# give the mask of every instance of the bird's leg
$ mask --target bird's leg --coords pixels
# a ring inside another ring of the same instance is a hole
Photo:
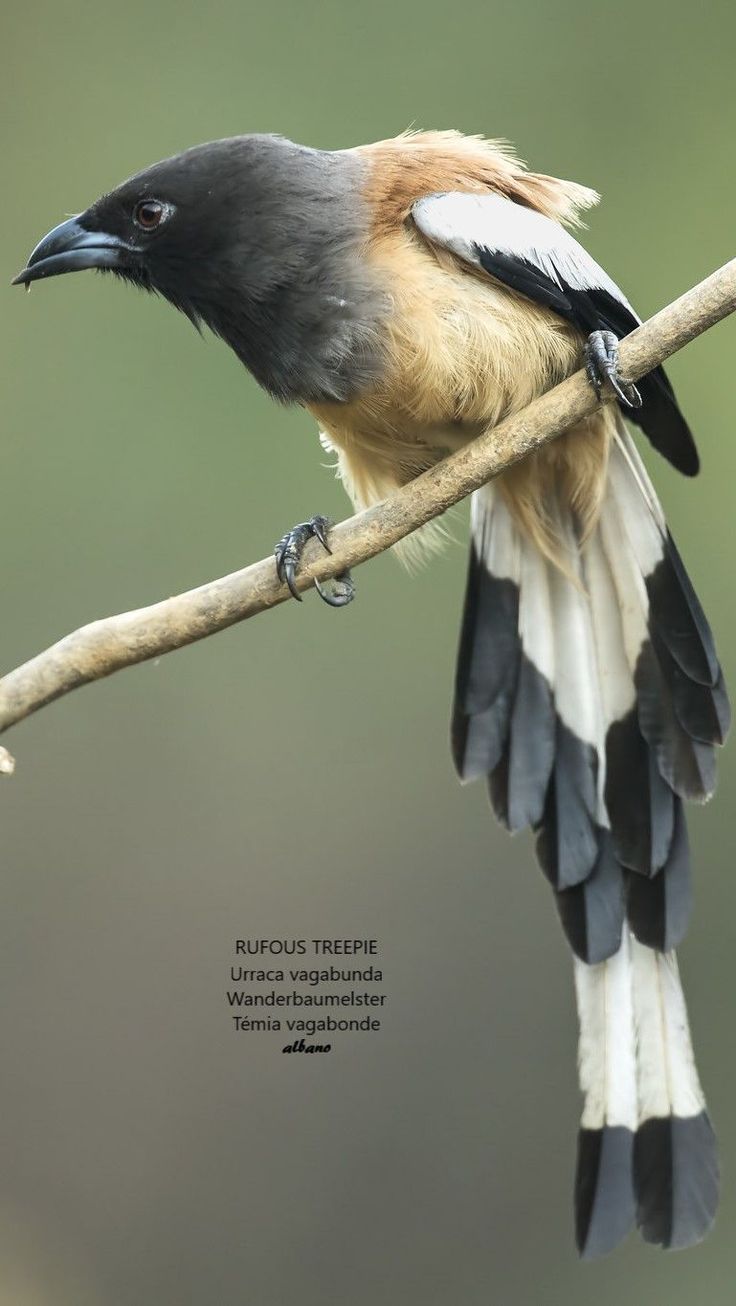
[[[276,568],[279,579],[287,585],[294,598],[301,602],[301,596],[296,587],[294,577],[306,544],[312,537],[316,537],[329,555],[331,550],[327,541],[327,531],[330,523],[325,517],[317,515],[297,525],[285,534],[275,547]],[[316,580],[314,584],[320,596],[328,605],[336,607],[346,606],[353,598],[356,590],[349,571],[345,571],[338,576],[321,582]]]
[[[619,374],[618,353],[619,340],[613,332],[606,330],[596,330],[588,337],[584,350],[586,375],[600,399],[603,384],[607,381],[615,392],[620,402],[628,408],[640,408],[642,404],[641,396],[636,386],[632,383],[622,381]]]

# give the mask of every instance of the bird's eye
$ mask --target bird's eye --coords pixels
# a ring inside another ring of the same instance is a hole
[[[138,202],[133,211],[133,219],[138,226],[145,231],[152,231],[159,227],[168,215],[168,206],[157,200],[148,199]]]

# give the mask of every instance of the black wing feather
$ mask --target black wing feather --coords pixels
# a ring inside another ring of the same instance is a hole
[[[558,282],[529,260],[476,245],[475,251],[481,266],[504,285],[536,303],[553,310],[587,335],[598,330],[610,330],[621,340],[639,325],[638,319],[625,302],[618,299],[602,286],[580,289],[566,285],[561,275]],[[680,411],[671,384],[660,366],[637,383],[643,403],[639,410],[624,409],[627,418],[642,428],[656,450],[684,475],[695,476],[699,469],[699,458],[691,432]]]

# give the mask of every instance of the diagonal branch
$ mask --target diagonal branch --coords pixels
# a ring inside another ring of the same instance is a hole
[[[239,571],[153,605],[96,621],[79,629],[0,679],[0,732],[76,687],[208,636],[285,601],[290,593],[277,579],[272,556]],[[513,463],[594,411],[599,403],[582,370],[407,485],[389,499],[337,525],[330,533],[331,556],[326,555],[314,541],[308,545],[297,584],[301,590],[372,558],[471,493]],[[625,379],[637,380],[736,308],[736,258],[659,312],[621,342],[620,368]],[[12,757],[0,748],[0,773],[12,771]]]

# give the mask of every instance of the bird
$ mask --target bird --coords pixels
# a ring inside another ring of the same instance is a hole
[[[695,476],[699,465],[695,442],[661,367],[632,384],[620,372],[617,343],[641,321],[628,299],[572,234],[599,196],[586,186],[532,171],[505,141],[447,131],[413,131],[376,143],[338,150],[314,149],[277,135],[251,134],[204,143],[144,169],[56,227],[37,245],[15,282],[23,284],[82,269],[102,270],[159,296],[222,339],[275,400],[307,408],[357,510],[381,500],[584,365],[601,402],[594,413],[472,494],[470,549],[452,712],[452,754],[460,781],[484,780],[496,818],[512,833],[528,829],[572,953],[579,1025],[578,1068],[583,1103],[574,1179],[574,1227],[578,1252],[586,1259],[609,1253],[635,1228],[647,1243],[676,1249],[700,1242],[714,1223],[719,1187],[718,1148],[696,1067],[676,955],[691,915],[691,875],[684,801],[707,801],[715,786],[715,750],[729,730],[729,703],[711,632],[634,439],[632,425],[683,475]],[[294,594],[304,542],[315,535],[329,551],[329,521],[318,513],[288,531],[276,547],[275,567]],[[341,607],[354,596],[349,573],[319,587],[325,602]],[[434,523],[410,538],[411,556],[430,556],[441,540]]]

